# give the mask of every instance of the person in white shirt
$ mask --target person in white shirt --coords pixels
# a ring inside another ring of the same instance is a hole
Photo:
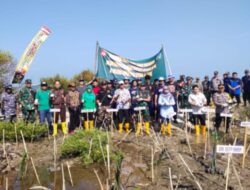
[[[173,105],[175,105],[175,99],[171,92],[170,92],[168,87],[166,86],[163,87],[163,92],[159,95],[158,104],[160,107],[160,115],[162,123],[161,127],[161,131],[163,135],[165,135],[167,130],[169,135],[172,135],[172,131],[171,130],[172,126],[170,120],[171,122],[172,117],[177,113],[174,112]]]
[[[193,117],[194,125],[196,133],[196,136],[199,137],[200,135],[200,128],[199,124],[201,125],[202,133],[203,136],[206,136],[206,128],[204,106],[205,106],[207,102],[206,98],[204,94],[200,92],[198,85],[193,85],[192,89],[192,93],[190,94],[188,98],[188,102],[191,104],[193,113]]]
[[[113,97],[110,103],[111,104],[115,101],[117,106],[118,112],[119,131],[119,133],[121,133],[123,132],[123,124],[125,120],[125,126],[126,132],[129,132],[129,127],[130,129],[129,122],[130,118],[129,115],[129,111],[131,104],[131,96],[129,90],[124,87],[124,83],[123,81],[119,81],[119,87],[115,92]]]

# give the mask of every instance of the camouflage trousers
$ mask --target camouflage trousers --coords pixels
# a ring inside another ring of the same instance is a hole
[[[103,107],[99,107],[97,111],[97,115],[96,119],[97,127],[99,127],[108,128],[111,123],[112,117],[112,113],[107,112],[107,109],[111,108],[107,106],[101,106]]]
[[[24,108],[22,108],[22,113],[23,119],[25,122],[29,122],[34,123],[36,119],[35,110],[28,110]]]

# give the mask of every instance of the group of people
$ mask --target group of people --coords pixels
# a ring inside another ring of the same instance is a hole
[[[46,81],[42,81],[39,89],[35,92],[32,87],[32,82],[28,78],[25,82],[25,86],[15,94],[11,85],[5,86],[5,91],[1,97],[1,109],[5,119],[13,122],[19,109],[25,122],[35,122],[38,112],[40,123],[47,123],[53,136],[57,135],[58,124],[60,118],[60,123],[63,134],[73,133],[76,128],[83,126],[86,130],[91,129],[95,126],[100,127],[96,124],[97,118],[103,122],[107,114],[107,110],[111,108],[118,110],[114,117],[117,121],[118,125],[118,130],[121,134],[124,130],[128,133],[133,127],[137,136],[143,133],[150,134],[150,127],[152,123],[159,122],[161,125],[161,133],[171,135],[172,127],[171,122],[178,123],[177,117],[180,109],[193,109],[189,119],[193,123],[197,135],[206,134],[206,112],[205,107],[214,105],[216,114],[215,121],[215,128],[218,130],[223,119],[226,121],[226,131],[227,133],[230,125],[230,118],[226,119],[220,113],[230,113],[229,105],[235,102],[237,105],[241,105],[241,96],[245,107],[250,103],[250,75],[249,70],[245,70],[245,75],[240,79],[235,71],[231,75],[227,71],[222,78],[216,70],[210,81],[209,76],[205,76],[203,82],[198,78],[186,77],[182,74],[177,81],[174,76],[170,75],[166,78],[160,77],[152,81],[151,77],[147,75],[142,81],[141,79],[130,81],[130,79],[105,81],[100,82],[95,79],[87,83],[83,80],[79,80],[79,86],[72,82],[68,85],[67,93],[61,86],[60,81],[55,81],[53,86],[49,86]],[[69,113],[69,123],[66,123],[66,116],[67,110]]]

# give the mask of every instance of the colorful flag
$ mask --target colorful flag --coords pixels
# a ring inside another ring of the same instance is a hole
[[[165,61],[164,52],[163,48],[155,55],[149,58],[141,60],[133,60],[122,57],[111,52],[103,48],[99,47],[98,46],[97,53],[97,67],[98,65],[96,77],[103,78],[110,80],[113,79],[121,80],[126,78],[131,80],[136,79],[141,79],[145,77],[146,75],[150,75],[153,78],[157,78],[162,77],[166,78],[166,68]]]
[[[47,38],[50,33],[51,33],[50,29],[44,26],[40,30],[33,39],[28,46],[23,54],[16,67],[12,83],[21,83],[31,64],[37,52],[37,51],[41,45]]]

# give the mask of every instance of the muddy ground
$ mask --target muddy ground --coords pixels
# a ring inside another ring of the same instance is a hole
[[[194,189],[214,190],[225,189],[226,183],[226,179],[224,175],[227,167],[228,155],[221,154],[217,154],[216,164],[218,171],[213,174],[206,172],[211,167],[212,157],[213,137],[209,138],[206,155],[204,139],[200,138],[198,143],[196,138],[193,132],[188,131],[188,137],[190,144],[190,148],[188,145],[185,131],[181,129],[181,123],[173,128],[173,132],[172,136],[163,136],[158,133],[151,132],[150,136],[143,135],[137,138],[132,131],[128,136],[126,133],[120,134],[116,132],[110,136],[113,146],[124,151],[124,158],[121,169],[121,185],[123,189],[171,189],[169,170],[171,170],[171,174],[173,189],[185,189],[189,190]],[[58,154],[57,152],[57,165],[59,166],[64,163],[66,189],[100,189],[98,181],[93,171],[97,170],[104,188],[106,188],[107,170],[104,165],[97,165],[86,166],[77,158],[65,160],[60,160],[60,146],[64,139],[60,135],[57,139]],[[1,161],[0,166],[1,172],[0,185],[1,189],[5,188],[7,178],[9,189],[15,189],[26,190],[33,186],[38,184],[30,161],[28,161],[26,176],[20,181],[18,174],[21,160],[24,149],[22,142],[18,144],[6,142],[6,146],[8,163],[0,147]],[[50,189],[62,189],[62,181],[61,170],[52,173],[49,168],[53,167],[53,140],[46,138],[32,143],[27,142],[27,147],[29,155],[33,160],[38,172],[41,183],[41,185]],[[250,157],[248,153],[246,158],[245,169],[241,168],[242,155],[233,155],[230,164],[228,189],[250,189]],[[219,142],[225,144],[233,144],[235,136],[237,140],[236,144],[243,145],[244,129],[234,125],[231,133],[225,137]],[[72,172],[73,184],[73,188],[71,185],[66,163],[70,164],[70,171]],[[109,186],[114,182],[115,168],[114,163],[111,167],[112,178],[109,182]],[[154,171],[152,176],[152,149],[154,156]],[[183,161],[187,164],[191,171],[191,173],[185,165]],[[9,162],[10,168],[7,167]]]

